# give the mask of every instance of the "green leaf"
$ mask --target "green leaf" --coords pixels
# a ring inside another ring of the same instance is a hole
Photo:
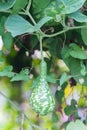
[[[68,15],[71,19],[72,18],[78,22],[82,23],[83,22],[87,22],[87,16],[83,14],[79,11],[77,11]]]
[[[43,25],[44,24],[48,21],[52,19],[51,17],[46,17],[42,19],[34,26],[31,24],[26,20],[20,16],[18,15],[13,15],[9,16],[5,24],[5,27],[9,33],[10,31],[13,37],[26,33],[32,33],[39,30]]]
[[[74,76],[80,74],[81,68],[80,61],[74,58],[70,57],[67,59],[66,60],[68,61],[64,61],[67,63],[67,67],[68,66],[70,71],[72,75],[72,78],[73,76],[78,83],[79,79],[81,76]]]
[[[7,18],[5,15],[2,15],[0,18],[0,34],[3,36],[6,32],[5,33],[5,29],[4,25]]]
[[[5,33],[3,36],[3,40],[5,48],[8,50],[10,50],[12,45],[13,39],[10,33]]]
[[[21,81],[19,80],[28,81],[29,79],[29,70],[28,69],[24,69],[26,70],[22,70],[19,74],[17,74],[9,81]]]
[[[4,28],[0,22],[0,34],[2,35],[4,32]]]
[[[49,50],[50,53],[52,57],[56,57],[61,58],[61,54],[62,44],[62,40],[61,39],[57,37],[56,39],[56,37],[54,38],[50,37],[52,38],[47,38],[45,41],[46,45]]]
[[[50,74],[49,76],[48,74],[46,78],[47,82],[53,83],[56,83],[55,75],[54,74]]]
[[[54,112],[52,115],[52,120],[54,123],[58,122],[58,115]]]
[[[69,14],[75,12],[80,9],[86,0],[62,0],[63,9],[62,9],[61,13],[64,14]]]
[[[81,65],[81,61],[82,59],[75,58],[70,55],[70,50],[71,52],[70,48],[65,46],[62,50],[62,57],[65,63],[69,69],[72,76],[76,81],[77,82],[79,82],[80,79],[83,79],[84,81],[83,85],[87,85],[87,79],[86,81],[87,75],[85,72],[87,72],[87,65],[86,63],[85,70],[84,69]],[[79,54],[76,55],[79,56]]]
[[[64,81],[65,82],[70,78],[67,74],[67,73],[64,72],[61,77],[60,80],[60,86],[63,85]]]
[[[59,91],[57,90],[55,95],[57,100],[60,104],[62,103],[62,99],[64,96],[64,91],[62,90]]]
[[[70,48],[69,54],[73,57],[79,59],[87,59],[87,55],[85,51],[86,50],[84,50],[77,45],[73,43],[71,45],[70,43],[70,47],[69,50]]]
[[[51,130],[59,130],[58,127],[58,125],[53,124]]]
[[[11,66],[7,66],[1,71],[0,72],[0,76],[2,76],[13,77],[14,75],[14,73],[12,71],[13,67]]]
[[[5,24],[5,27],[9,33],[10,31],[13,37],[14,37],[18,35],[20,35],[26,33],[33,33],[34,31],[34,26],[32,25],[26,20],[20,16],[18,15],[13,15],[9,16]]]
[[[69,58],[70,57],[70,53],[69,46],[68,48],[65,44],[65,46],[62,50],[62,58],[65,59]],[[67,60],[66,61],[67,63]]]
[[[87,129],[87,125],[86,127],[81,120],[77,120],[74,122],[70,122],[67,127],[66,130],[86,130]]]
[[[34,0],[32,1],[32,5],[34,9],[34,11],[33,9],[34,13],[37,13],[41,11],[47,7],[50,2],[50,0],[36,0],[38,1]]]
[[[47,16],[43,18],[35,25],[35,30],[37,31],[38,30],[47,22],[53,19],[52,18],[52,17]]]
[[[85,45],[87,45],[87,28],[83,28],[82,27],[81,32],[82,39]]]
[[[13,13],[17,13],[26,6],[26,5],[28,1],[29,0],[20,1],[22,0],[16,0],[16,1],[13,7],[12,11]]]
[[[36,87],[38,82],[39,82],[40,78],[40,76],[38,76],[33,82],[31,88],[32,86],[32,89]]]
[[[2,63],[5,62],[5,58],[1,55],[3,54],[1,50],[0,53],[0,68],[1,66],[0,70],[2,67]]]
[[[82,61],[81,62],[81,73],[84,77],[86,74],[86,67]]]
[[[0,2],[0,11],[4,11],[9,9],[9,8],[13,7],[13,6],[16,1],[17,0],[7,0],[7,2]]]
[[[71,115],[73,113],[74,107],[72,106],[67,106],[64,110],[65,114],[67,115]]]

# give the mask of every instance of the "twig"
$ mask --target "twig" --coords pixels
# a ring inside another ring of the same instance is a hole
[[[21,116],[21,123],[20,130],[25,130],[23,129],[24,119],[24,113],[22,113]]]
[[[47,130],[43,128],[42,128],[39,126],[34,124],[30,121],[29,117],[25,116],[27,115],[23,113],[22,112],[17,105],[10,100],[7,96],[0,91],[0,95],[1,95],[6,99],[7,99],[10,104],[19,112],[22,114],[23,114],[24,118],[29,122],[33,130],[35,129],[33,128],[37,128],[39,130]],[[23,120],[22,119],[22,121],[23,121]],[[23,125],[23,122],[22,123]]]

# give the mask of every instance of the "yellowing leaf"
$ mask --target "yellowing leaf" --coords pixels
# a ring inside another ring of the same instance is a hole
[[[70,85],[71,84],[68,84],[64,91],[64,96],[66,97],[70,95],[72,93],[73,89]]]

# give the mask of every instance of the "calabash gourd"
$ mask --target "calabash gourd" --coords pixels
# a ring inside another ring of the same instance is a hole
[[[40,77],[38,81],[35,85],[36,85],[33,90],[30,97],[30,104],[33,110],[40,115],[46,115],[53,111],[55,106],[55,101],[50,89],[46,80],[47,69],[47,65],[45,61],[43,59],[40,64]]]

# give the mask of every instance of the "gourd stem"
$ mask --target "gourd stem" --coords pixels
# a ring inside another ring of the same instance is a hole
[[[40,64],[40,74],[41,78],[44,78],[45,80],[47,73],[47,65],[45,61],[43,59]]]
[[[41,59],[44,60],[43,53],[42,42],[42,36],[40,36],[40,49],[41,55]]]

